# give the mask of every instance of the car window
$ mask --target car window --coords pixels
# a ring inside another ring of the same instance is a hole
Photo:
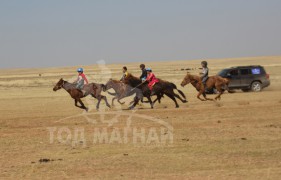
[[[232,76],[238,76],[238,69],[233,69],[235,70],[232,70],[228,73]]]
[[[223,77],[227,75],[228,70],[221,70],[218,74],[218,75]]]
[[[240,69],[241,75],[247,75],[251,74],[250,71],[250,69]]]
[[[252,68],[251,70],[252,74],[257,75],[261,74],[261,69],[259,68]]]

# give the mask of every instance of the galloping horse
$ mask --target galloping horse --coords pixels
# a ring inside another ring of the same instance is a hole
[[[207,89],[211,89],[216,88],[219,93],[215,98],[215,100],[220,100],[221,98],[221,96],[224,92],[226,90],[230,93],[234,93],[234,91],[229,90],[228,86],[229,82],[229,80],[225,78],[223,78],[219,76],[210,76],[207,81],[206,83],[206,87]],[[194,86],[199,93],[198,92],[197,98],[201,100],[202,101],[210,100],[213,101],[213,99],[209,98],[206,97],[205,88],[202,82],[200,77],[195,75],[190,75],[192,74],[187,73],[181,84],[182,87],[190,83]],[[203,95],[204,99],[203,99],[199,96]]]
[[[116,80],[110,79],[105,85],[104,91],[106,91],[112,88],[113,90],[114,88],[115,93],[108,92],[110,95],[115,96],[112,100],[112,106],[114,106],[114,100],[117,99],[117,100],[120,104],[124,104],[124,102],[120,102],[120,100],[126,97],[131,96],[141,90],[131,87],[131,86],[126,84],[123,82]],[[157,95],[157,100],[156,98],[153,102],[153,104],[158,100],[159,104],[161,102],[160,100],[162,96],[161,95]],[[143,100],[141,101],[147,103],[150,101],[143,101]],[[133,101],[129,104],[131,104],[135,101]]]
[[[98,99],[98,104],[97,102],[96,108],[98,111],[100,102],[103,99],[106,103],[106,104],[110,109],[110,106],[107,100],[106,96],[101,95],[101,92],[104,87],[104,85],[102,84],[91,83],[87,85],[84,86],[83,90],[87,91],[85,93],[85,94],[80,90],[76,88],[76,84],[68,83],[70,82],[65,81],[61,78],[58,82],[53,89],[53,91],[56,91],[62,88],[66,90],[75,101],[75,106],[85,110],[88,111],[88,109],[84,104],[81,99],[89,95],[90,95],[95,98]],[[81,106],[78,106],[77,102],[79,102]]]
[[[104,91],[106,91],[112,88],[113,90],[114,88],[115,93],[113,93],[107,92],[111,95],[115,96],[112,100],[112,106],[114,106],[114,100],[117,99],[117,100],[120,104],[124,104],[126,102],[120,102],[120,100],[126,97],[133,95],[135,92],[136,94],[136,90],[134,89],[130,86],[120,81],[111,79],[105,84]]]
[[[175,98],[175,97],[179,99],[184,103],[188,102],[187,101],[185,96],[182,91],[178,90],[175,84],[159,79],[159,81],[158,83],[154,85],[155,95],[160,96],[160,99],[163,95],[167,95],[170,99],[171,98],[175,103],[177,109],[179,106]],[[142,94],[138,93],[137,94],[135,98],[135,102],[134,103],[131,107],[131,109],[135,107],[135,106],[144,95],[147,98],[151,105],[151,108],[153,108],[153,104],[154,105],[151,100],[151,95],[150,90],[147,85],[147,83],[143,83],[139,78],[135,77],[131,74],[128,74],[124,81],[127,84],[135,88],[137,88],[141,90]],[[183,97],[184,99],[181,98],[178,94],[174,93],[174,89],[178,91]]]

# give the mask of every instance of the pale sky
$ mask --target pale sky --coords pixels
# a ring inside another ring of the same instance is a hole
[[[1,68],[51,67],[95,64],[98,60],[103,59],[108,63],[145,62],[151,61],[225,58],[236,57],[281,55],[281,0],[275,0],[74,0],[0,0],[0,52]]]

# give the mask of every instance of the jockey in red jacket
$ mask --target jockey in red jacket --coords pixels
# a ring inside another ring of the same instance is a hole
[[[153,91],[153,87],[156,83],[160,82],[159,81],[154,74],[154,72],[153,74],[151,68],[146,68],[147,74],[147,76],[146,81],[148,82],[148,86],[151,91],[151,95],[154,95],[155,92]]]

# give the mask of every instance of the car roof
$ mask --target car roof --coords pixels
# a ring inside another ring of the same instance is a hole
[[[247,66],[237,66],[229,68],[229,69],[242,68],[253,68],[257,67],[264,68],[262,66],[258,65],[251,65]]]

